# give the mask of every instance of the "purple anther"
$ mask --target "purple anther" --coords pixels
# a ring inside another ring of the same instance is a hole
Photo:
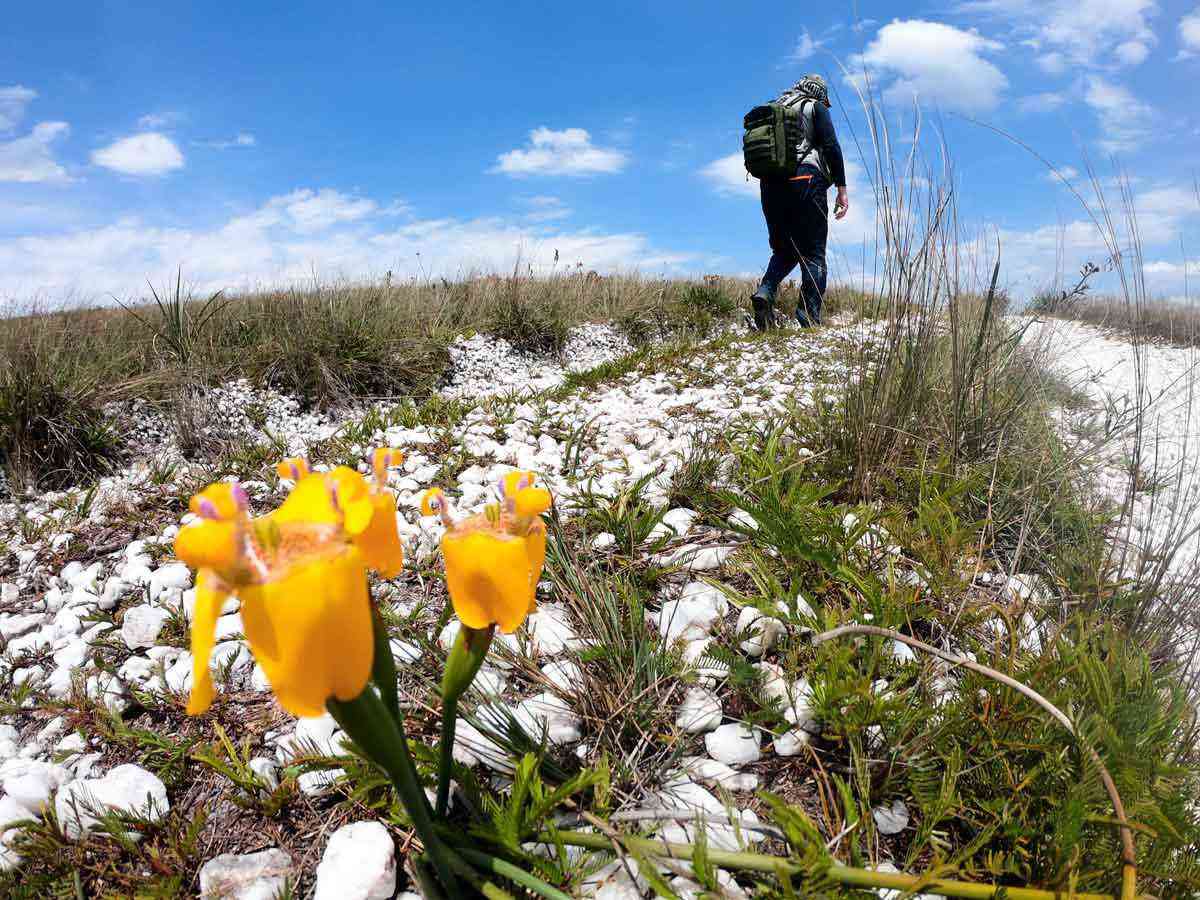
[[[506,497],[506,476],[501,476],[497,482],[497,491],[500,498],[503,499]]]
[[[231,484],[230,492],[233,500],[238,510],[243,511],[247,510],[249,505],[249,497],[245,489],[239,482],[236,481]]]
[[[199,498],[197,505],[197,512],[200,517],[205,519],[214,520],[219,519],[219,513],[215,504],[209,498]]]
[[[300,477],[300,473],[299,466],[294,462],[289,462],[289,469],[291,473],[291,480],[295,481],[299,481]]]
[[[337,481],[332,479],[327,479],[327,487],[333,508],[340,510],[339,486]]]

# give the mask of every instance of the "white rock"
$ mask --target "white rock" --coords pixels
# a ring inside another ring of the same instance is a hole
[[[578,691],[582,684],[583,674],[578,663],[572,660],[563,659],[551,661],[540,669],[543,675],[551,685],[563,691]]]
[[[129,684],[144,685],[151,677],[156,666],[156,662],[146,657],[136,656],[130,656],[121,666],[118,670],[118,675]]]
[[[750,657],[759,657],[776,646],[780,637],[786,632],[786,626],[779,619],[765,615],[755,607],[747,606],[742,608],[735,627],[737,635],[741,638],[740,647]]]
[[[234,612],[219,617],[216,624],[215,639],[218,643],[236,638],[243,633],[243,627],[241,618],[239,613]]]
[[[881,806],[875,807],[872,811],[872,815],[879,832],[886,836],[891,836],[899,833],[905,829],[909,822],[909,814],[906,806],[901,800],[897,799],[889,807]]]
[[[472,685],[475,690],[486,696],[497,696],[503,693],[507,685],[507,677],[499,670],[485,666],[478,671]]]
[[[449,652],[452,648],[462,625],[457,619],[451,619],[438,635],[437,642],[442,649]]]
[[[903,642],[893,640],[891,647],[891,654],[896,661],[901,664],[905,664],[914,660],[915,656],[913,649]]]
[[[757,531],[759,528],[759,524],[749,512],[736,507],[729,515],[727,519],[728,524],[736,528],[748,531]]]
[[[594,550],[601,551],[606,550],[614,546],[618,542],[614,534],[607,532],[603,532],[594,536],[591,540],[590,545]]]
[[[175,590],[182,591],[192,586],[192,575],[188,566],[182,563],[177,562],[164,565],[155,570],[149,579],[148,590],[150,600],[155,601],[168,590]]]
[[[135,764],[125,764],[116,767],[101,778],[76,780],[68,783],[59,790],[55,800],[56,815],[65,835],[71,839],[76,839],[91,829],[98,821],[91,811],[117,811],[144,816],[150,821],[159,821],[169,810],[169,803],[164,785],[158,777]]]
[[[793,725],[798,725],[808,731],[820,730],[815,718],[810,685],[806,679],[799,679],[791,683],[784,677],[781,667],[772,663],[760,663],[755,665],[762,677],[761,696],[765,704],[781,705],[783,718]]]
[[[36,760],[13,760],[0,767],[0,779],[5,795],[9,797],[32,817],[40,817],[46,808],[52,793],[69,780],[70,774],[63,766]]]
[[[124,615],[121,628],[121,635],[127,647],[131,649],[147,648],[154,645],[170,615],[165,609],[145,604],[129,608]]]
[[[335,769],[311,771],[303,773],[297,777],[297,784],[302,793],[308,796],[315,796],[325,793],[335,786],[338,779],[346,773],[340,768]]]
[[[396,662],[403,665],[415,663],[423,656],[423,652],[420,646],[415,642],[398,639],[391,639],[390,644],[393,656]]]
[[[193,658],[190,652],[184,651],[177,658],[165,671],[164,676],[167,688],[172,691],[180,693],[186,692],[191,689],[193,678]]]
[[[679,599],[663,603],[658,615],[659,630],[665,642],[671,643],[677,640],[696,640],[706,638],[717,621],[728,612],[728,601],[723,592],[702,582],[692,582],[685,586]]]
[[[754,729],[741,723],[728,723],[705,735],[705,746],[711,758],[728,765],[740,765],[756,762],[762,757],[759,741]]]
[[[293,881],[296,873],[290,855],[283,850],[273,848],[249,854],[222,854],[206,862],[201,868],[199,874],[200,897],[204,900],[273,900],[282,893],[289,881]]]
[[[676,875],[669,883],[679,900],[708,900],[715,895],[705,889],[698,883],[688,878]],[[719,868],[716,872],[716,880],[721,891],[720,896],[725,900],[749,900],[750,896],[746,891],[739,886],[731,874],[725,870]]]
[[[701,733],[711,731],[719,726],[723,717],[723,711],[720,701],[714,693],[702,687],[693,687],[687,691],[676,715],[675,724],[688,733]]]
[[[563,699],[549,692],[545,692],[520,702],[514,710],[515,715],[525,728],[535,737],[544,729],[550,742],[556,744],[573,743],[581,738],[581,722],[578,716]]]
[[[327,713],[321,716],[298,719],[294,734],[280,745],[284,752],[282,761],[289,762],[300,755],[336,756],[344,752],[341,745],[341,735],[337,722]]]
[[[665,513],[662,518],[651,531],[646,541],[648,543],[653,543],[661,539],[671,537],[683,537],[691,527],[698,515],[696,511],[685,508],[674,508]]]
[[[78,733],[71,733],[62,738],[55,746],[55,751],[59,753],[66,753],[70,754],[83,752],[87,746],[86,739]]]
[[[396,887],[396,862],[393,842],[386,828],[380,822],[366,821],[349,824],[338,829],[331,837],[316,872],[316,887],[313,900],[386,900],[394,894]]]
[[[543,603],[526,619],[531,641],[533,655],[556,656],[577,642],[578,636],[566,610],[561,604]]]
[[[733,791],[749,791],[756,790],[759,784],[758,774],[739,772],[726,764],[706,757],[690,756],[680,759],[680,770],[695,782],[712,784]]]
[[[797,756],[809,742],[810,738],[808,733],[801,729],[792,729],[774,739],[774,749],[777,755],[784,757]]]
[[[279,786],[278,767],[273,759],[261,756],[253,758],[248,762],[248,766],[268,790],[274,791]]]

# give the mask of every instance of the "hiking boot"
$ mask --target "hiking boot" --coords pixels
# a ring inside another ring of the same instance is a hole
[[[753,307],[754,326],[756,330],[765,331],[776,326],[774,307],[774,292],[767,285],[760,285],[750,299]]]

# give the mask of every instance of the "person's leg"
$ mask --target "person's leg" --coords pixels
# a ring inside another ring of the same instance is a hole
[[[801,297],[797,306],[796,317],[801,327],[812,327],[821,323],[821,309],[826,288],[827,272],[824,259],[803,259],[800,264],[802,270]]]
[[[803,196],[798,198],[792,229],[801,269],[801,297],[796,310],[796,318],[802,328],[820,324],[822,304],[827,282],[826,251],[828,224],[827,181],[814,171],[812,177],[802,183]]]
[[[775,325],[774,306],[778,288],[799,262],[790,233],[792,201],[790,183],[764,179],[759,187],[764,217],[766,221],[772,256],[757,289],[751,297],[754,310],[755,327],[762,330]]]

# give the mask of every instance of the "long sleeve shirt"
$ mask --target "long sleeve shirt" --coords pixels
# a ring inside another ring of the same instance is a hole
[[[821,102],[813,103],[812,127],[813,125],[812,144],[819,154],[834,186],[842,187],[846,185],[844,161],[829,110]]]

